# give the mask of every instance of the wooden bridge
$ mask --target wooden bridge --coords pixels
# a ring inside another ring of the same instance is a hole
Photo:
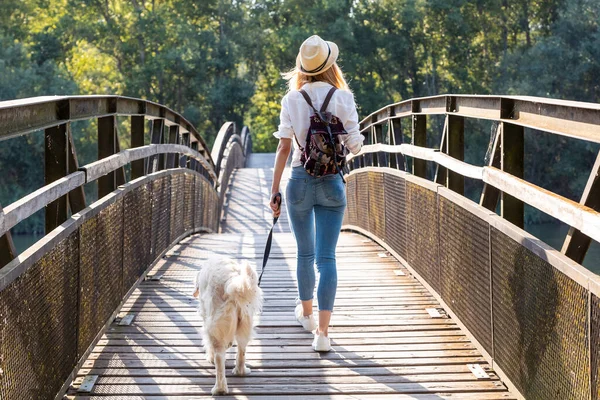
[[[600,106],[535,98],[470,96],[438,96],[393,104],[366,117],[360,124],[368,143],[358,156],[348,156],[351,171],[347,175],[348,206],[338,250],[339,286],[331,332],[333,351],[324,355],[311,351],[311,336],[294,321],[295,277],[295,245],[284,214],[277,227],[272,252],[263,283],[266,307],[258,319],[257,336],[248,349],[248,363],[254,372],[246,377],[228,376],[231,399],[599,399],[600,279],[580,265],[591,242],[600,240],[598,158],[579,204],[522,180],[525,127],[600,143]],[[211,254],[227,255],[259,265],[270,222],[268,199],[274,155],[251,154],[251,131],[224,124],[210,152],[199,133],[181,116],[164,106],[142,100],[111,96],[42,98],[0,103],[0,140],[42,129],[45,133],[45,186],[0,211],[0,374],[1,399],[186,399],[210,397],[215,369],[205,361],[199,331],[203,325],[191,296],[193,276]],[[560,252],[522,230],[525,203],[538,208],[573,227]],[[487,163],[465,164],[464,120],[474,118],[496,122]],[[98,161],[79,168],[71,137],[71,122],[80,119],[98,121]],[[19,256],[15,252],[9,229],[45,207],[46,236]],[[131,148],[118,149],[117,116],[130,119]],[[464,197],[465,177],[485,184],[479,204]],[[82,185],[97,182],[99,200],[88,205]],[[430,114],[444,117],[442,132],[426,122]],[[426,148],[428,136],[441,135],[441,148]],[[412,143],[403,142],[406,121]],[[227,367],[230,372],[234,353],[230,354]]]

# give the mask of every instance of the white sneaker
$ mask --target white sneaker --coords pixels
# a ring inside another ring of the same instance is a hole
[[[313,349],[318,352],[329,352],[331,349],[330,338],[321,333],[317,334],[316,333],[312,344]]]
[[[297,304],[296,308],[295,309],[295,316],[297,320],[302,326],[305,330],[310,332],[314,331],[317,327],[316,321],[315,320],[312,314],[308,316],[304,316],[302,304]]]

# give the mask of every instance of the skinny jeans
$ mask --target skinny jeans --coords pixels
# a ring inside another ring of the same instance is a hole
[[[345,186],[339,173],[316,178],[310,175],[303,167],[292,167],[292,173],[286,189],[286,201],[289,220],[297,245],[297,275],[299,298],[304,301],[313,299],[316,278],[314,266],[315,262],[319,273],[319,283],[317,291],[317,295],[319,310],[332,312],[335,299],[337,284],[337,274],[335,253],[346,205],[346,195]]]

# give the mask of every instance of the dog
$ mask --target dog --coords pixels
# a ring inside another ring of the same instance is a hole
[[[258,276],[254,268],[246,260],[240,263],[228,258],[214,258],[207,261],[197,275],[193,296],[199,299],[199,306],[198,310],[203,319],[203,344],[205,349],[207,362],[214,363],[216,370],[216,383],[212,390],[212,395],[225,394],[229,393],[225,375],[225,362],[226,352],[235,342],[237,346],[236,365],[232,371],[234,375],[242,376],[250,374],[251,370],[245,366],[245,353],[247,345],[252,338],[254,329],[254,315],[262,311],[262,291],[258,285]]]

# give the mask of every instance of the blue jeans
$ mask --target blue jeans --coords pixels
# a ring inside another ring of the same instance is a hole
[[[315,285],[315,274],[314,265],[315,259],[320,276],[317,294],[319,310],[332,312],[337,288],[337,274],[335,253],[346,205],[346,196],[345,185],[338,174],[315,178],[308,174],[301,165],[292,169],[292,174],[287,186],[286,195],[287,209],[291,227],[297,243],[297,276],[299,296],[300,300],[306,301],[312,299]]]

